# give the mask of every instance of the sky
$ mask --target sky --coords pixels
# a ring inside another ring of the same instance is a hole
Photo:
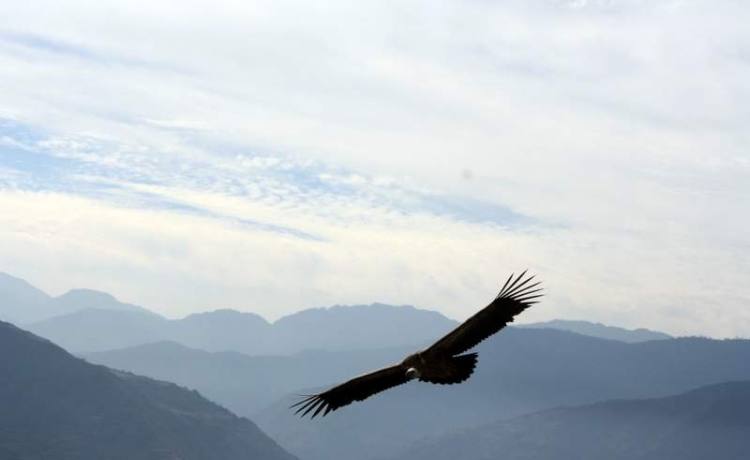
[[[307,307],[381,302],[430,308],[461,321],[489,302],[509,274],[527,268],[545,282],[546,298],[523,315],[522,322],[561,318],[656,329],[680,335],[750,337],[750,29],[750,6],[743,0],[681,0],[245,1],[50,1],[0,2],[0,270],[24,279],[54,295],[78,286],[102,290],[172,318],[222,307],[256,312],[271,320]]]

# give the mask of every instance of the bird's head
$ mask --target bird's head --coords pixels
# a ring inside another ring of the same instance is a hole
[[[420,373],[417,368],[411,367],[407,369],[406,374],[407,378],[412,379],[419,378],[421,374]]]

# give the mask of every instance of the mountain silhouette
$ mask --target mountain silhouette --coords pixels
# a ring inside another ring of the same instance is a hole
[[[0,317],[13,318],[21,316],[40,316],[44,319],[27,324],[29,330],[75,352],[95,352],[136,346],[152,342],[167,341],[178,342],[188,347],[211,351],[237,351],[252,355],[287,355],[310,349],[342,351],[408,346],[433,340],[455,327],[458,323],[436,312],[407,306],[396,306],[379,303],[306,309],[283,317],[272,323],[254,313],[225,309],[192,314],[180,319],[166,319],[139,306],[123,303],[106,293],[85,289],[75,289],[54,299],[22,280],[0,273]],[[629,342],[670,338],[665,334],[644,329],[630,330],[581,321],[553,321],[520,326],[525,327],[567,330],[585,335]]]
[[[24,280],[17,278],[5,273],[0,272],[0,299],[4,299],[0,307],[0,320],[7,320],[19,322],[30,321],[47,317],[57,314],[49,304],[51,297],[42,291],[34,287]]]
[[[462,385],[447,387],[415,384],[397,388],[314,422],[300,420],[288,409],[297,394],[309,394],[354,375],[394,362],[419,346],[343,352],[314,350],[289,356],[248,356],[237,353],[209,353],[166,343],[86,355],[87,359],[106,365],[176,382],[196,389],[240,414],[250,416],[268,433],[294,454],[309,460],[361,458],[366,459],[397,454],[421,437],[462,430],[485,423],[564,405],[586,404],[607,399],[661,397],[724,381],[750,379],[750,341],[683,338],[629,344],[550,329],[520,329],[511,327],[479,346],[479,363],[475,375]]]
[[[314,422],[298,418],[287,408],[298,399],[295,394],[313,394],[339,381],[331,378],[329,385],[312,388],[301,388],[252,417],[260,427],[291,452],[308,460],[359,458],[366,460],[397,455],[420,438],[464,430],[479,425],[560,406],[588,404],[609,399],[665,397],[701,386],[729,381],[750,380],[750,340],[716,340],[697,338],[680,338],[631,344],[595,338],[558,330],[509,328],[479,346],[479,362],[474,375],[461,385],[443,386],[416,383],[395,388]],[[360,373],[384,363],[362,363]],[[320,363],[325,362],[326,356],[310,357]]]
[[[254,313],[223,310],[194,314],[178,320],[169,320],[153,314],[136,311],[86,309],[29,324],[27,329],[75,352],[103,351],[161,341],[174,341],[190,347],[211,351],[238,351],[253,355],[276,355],[291,354],[310,349],[342,351],[412,345],[442,335],[457,324],[439,313],[407,306],[394,306],[378,304],[309,309],[283,317],[272,324]]]
[[[664,333],[642,328],[632,330],[623,328],[585,321],[563,320],[558,319],[544,322],[519,325],[516,327],[529,328],[543,328],[550,329],[565,330],[589,336],[632,343],[641,342],[652,340],[660,340],[672,338],[670,335]]]
[[[158,342],[124,349],[90,353],[82,355],[89,361],[163,380],[171,381],[197,390],[211,399],[242,415],[251,416],[281,398],[301,388],[318,387],[362,371],[363,364],[386,364],[410,348],[396,348],[331,352],[320,350],[305,351],[287,356],[254,356],[233,352],[210,352],[189,348],[175,342]]]
[[[21,324],[25,324],[75,312],[82,309],[99,309],[137,312],[155,315],[144,308],[119,301],[109,294],[89,289],[73,289],[58,297],[52,297],[24,280],[12,276],[6,273],[0,272],[0,320],[7,320]]]
[[[499,458],[510,460],[538,459],[545,460],[609,459],[614,460],[661,460],[666,459],[699,460],[709,459],[736,460],[746,459],[750,450],[750,382],[744,381],[712,385],[674,396],[652,399],[607,401],[579,407],[555,409],[501,421],[420,442],[392,460],[493,460]]]
[[[5,322],[0,322],[0,446],[0,457],[4,460],[25,460],[53,458],[57,460],[128,460],[133,459],[156,460],[251,459],[290,460],[295,459],[247,419],[241,418],[205,399],[198,394],[175,385],[87,363],[48,341]]]

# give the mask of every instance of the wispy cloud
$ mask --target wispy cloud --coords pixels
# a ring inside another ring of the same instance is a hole
[[[66,272],[85,285],[100,284],[167,307],[171,295],[188,308],[207,308],[220,285],[224,301],[239,306],[241,297],[283,309],[319,303],[380,300],[436,306],[459,317],[465,313],[456,307],[477,301],[511,267],[529,265],[543,271],[552,286],[547,316],[583,317],[690,333],[750,334],[745,308],[750,296],[742,281],[748,273],[750,170],[750,77],[748,11],[740,1],[521,0],[504,2],[407,1],[397,5],[379,2],[219,2],[209,11],[196,2],[49,2],[0,5],[1,128],[0,172],[7,238],[43,258],[42,248],[71,264],[63,240],[26,246],[18,241],[46,228],[48,208],[84,209],[86,226],[52,225],[70,236],[110,229],[104,246],[135,254],[171,247],[190,248],[218,235],[242,249],[233,264],[230,244],[216,249],[215,260],[205,254],[170,260],[176,266],[215,266],[222,274],[246,266],[256,256],[279,280],[254,270],[254,283],[193,268],[188,277],[196,292],[180,298],[181,277],[158,287],[122,268],[122,286],[105,280],[107,261],[90,245],[88,264]],[[127,226],[139,222],[131,237],[149,244],[135,248],[96,213]],[[8,247],[0,261],[26,268],[22,274],[33,278],[32,264]],[[58,288],[71,284],[49,271],[37,277]],[[297,285],[306,296],[286,293],[280,285]],[[156,277],[156,267],[136,266]],[[168,219],[188,226],[178,232]],[[24,212],[19,200],[35,203]]]
[[[77,61],[100,66],[130,67],[178,73],[180,69],[155,61],[123,55],[110,54],[94,50],[96,49],[39,34],[26,32],[19,32],[11,30],[0,30],[0,45],[8,55],[14,55],[19,58],[31,61],[44,61],[53,58],[71,61]]]
[[[59,54],[72,57],[101,62],[102,58],[90,50],[84,47],[76,46],[63,42],[47,38],[43,36],[26,33],[22,33],[5,31],[0,31],[0,42],[6,45],[14,45],[28,48],[48,53]]]
[[[217,147],[216,156],[194,150],[192,155],[162,155],[148,146],[119,144],[82,136],[70,137],[47,137],[31,128],[9,120],[0,120],[0,139],[6,150],[0,162],[4,167],[27,175],[27,182],[16,184],[16,188],[68,192],[95,198],[105,196],[138,202],[144,206],[157,206],[194,212],[199,209],[195,204],[179,198],[173,191],[183,190],[269,203],[282,208],[310,207],[307,212],[334,218],[340,213],[322,205],[345,202],[352,207],[389,209],[401,213],[427,213],[452,219],[491,223],[510,227],[525,222],[530,225],[533,221],[491,202],[466,197],[443,195],[428,191],[405,187],[392,178],[368,176],[329,166],[319,161],[300,160],[278,154],[274,155],[246,153],[227,156]],[[212,214],[205,208],[205,215]],[[267,228],[275,228],[269,222]]]

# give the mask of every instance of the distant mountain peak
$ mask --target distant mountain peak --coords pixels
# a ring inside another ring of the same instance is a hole
[[[43,292],[26,281],[26,280],[16,277],[5,272],[0,271],[0,289],[9,286],[16,286],[36,291],[42,293]],[[47,296],[46,292],[44,295]]]
[[[557,319],[544,322],[517,325],[517,327],[524,328],[539,328],[563,330],[589,336],[611,340],[615,340],[630,343],[644,342],[644,341],[669,339],[673,337],[665,333],[642,328],[634,329],[628,329],[615,326],[611,326],[596,322],[592,322],[580,320],[572,320]]]
[[[26,281],[8,274],[0,271],[0,319],[12,320],[18,322],[31,320],[51,315],[49,303],[51,298],[48,294],[33,286]]]
[[[338,314],[361,315],[401,313],[414,316],[441,318],[452,322],[454,321],[446,317],[442,313],[432,310],[423,309],[410,305],[395,305],[378,302],[374,302],[369,304],[337,304],[330,306],[314,307],[301,310],[284,316],[278,319],[275,323],[284,322],[296,318],[325,315],[330,316],[335,316]]]
[[[112,303],[119,301],[112,295],[102,291],[84,288],[74,288],[58,297],[58,299],[64,299],[70,301],[76,301]]]
[[[57,297],[52,297],[32,285],[26,281],[0,271],[0,318],[11,320],[17,323],[31,323],[49,319],[58,316],[63,316],[83,309],[101,309],[127,311],[133,311],[157,315],[142,307],[120,301],[108,293],[96,290],[80,288],[71,290]]]
[[[145,312],[155,314],[144,308],[133,304],[121,302],[112,295],[108,293],[96,290],[83,288],[78,288],[70,290],[64,294],[52,300],[56,303],[59,309],[71,311],[86,309],[100,309],[117,310]]]
[[[253,312],[248,312],[227,308],[195,313],[186,316],[183,320],[212,318],[217,319],[237,319],[239,318],[247,320],[248,319],[260,321],[264,323],[269,323],[263,316]]]

